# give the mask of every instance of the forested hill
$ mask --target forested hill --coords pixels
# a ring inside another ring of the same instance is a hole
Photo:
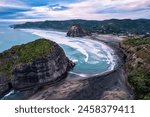
[[[85,29],[90,32],[95,32],[103,34],[141,34],[149,34],[150,32],[150,19],[139,19],[135,20],[127,19],[120,20],[116,19],[113,19],[109,20],[100,21],[92,20],[75,20],[57,21],[50,21],[32,22],[27,22],[23,24],[18,24],[9,26],[12,28],[33,28],[48,29],[52,29],[66,31],[70,26],[74,24],[78,24],[82,26]]]

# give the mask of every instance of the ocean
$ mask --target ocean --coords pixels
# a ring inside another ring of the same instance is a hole
[[[62,47],[69,59],[70,59],[77,64],[76,65],[73,70],[69,72],[70,76],[79,76],[83,77],[92,76],[104,73],[113,70],[116,64],[116,59],[114,55],[114,51],[109,47],[103,43],[102,43],[92,40],[84,38],[78,38],[80,37],[74,38],[70,37],[66,37],[66,33],[65,32],[61,32],[49,30],[29,29],[12,29],[7,26],[0,26],[0,52],[2,52],[10,48],[15,45],[18,45],[33,41],[39,38],[43,37],[51,40],[56,42],[57,43]]]
[[[0,26],[0,53],[12,47],[12,46],[24,44],[35,40],[41,38],[45,38],[53,41],[59,44],[63,49],[66,54],[66,56],[74,62],[76,63],[75,67],[69,73],[67,77],[68,80],[79,78],[84,78],[102,74],[108,72],[109,72],[115,68],[117,61],[116,56],[114,52],[111,48],[104,44],[104,43],[88,39],[86,37],[82,38],[76,37],[78,38],[66,37],[66,32],[61,32],[49,30],[29,29],[12,29],[7,26]],[[24,99],[23,94],[24,96],[24,92],[19,92],[12,90],[1,99]]]
[[[33,41],[38,38],[39,38],[39,36],[35,35],[25,32],[24,32],[20,30],[19,30],[15,29],[17,30],[12,29],[7,26],[0,26],[0,52],[4,52],[3,51],[8,49],[15,45],[18,45],[23,44],[28,42]]]

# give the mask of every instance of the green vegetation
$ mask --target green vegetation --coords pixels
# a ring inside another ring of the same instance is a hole
[[[143,37],[139,38],[141,37],[134,38],[136,37],[131,37],[129,38],[123,42],[125,50],[126,50],[128,56],[126,65],[125,65],[128,72],[128,80],[130,84],[134,87],[136,94],[136,99],[150,99],[150,37]]]
[[[136,37],[131,37],[126,41],[124,42],[125,44],[136,47],[137,46],[146,45],[146,44],[150,45],[150,37],[143,38],[139,37],[135,38]]]
[[[150,94],[149,96],[150,92],[150,72],[144,69],[143,71],[136,70],[136,71],[129,74],[128,79],[129,83],[135,88],[136,94],[136,99],[150,99]]]
[[[82,28],[89,32],[91,32],[95,33],[95,32],[103,34],[146,34],[150,33],[150,20],[148,19],[140,19],[134,20],[126,19],[122,20],[113,19],[109,20],[100,21],[90,20],[75,20],[57,21],[50,21],[32,22],[28,22],[23,24],[13,25],[9,27],[16,28],[34,28],[47,29],[51,29],[67,31],[70,26],[74,24],[78,24],[82,26]]]
[[[15,65],[21,63],[29,63],[35,59],[36,59],[49,53],[50,51],[51,53],[52,47],[53,45],[51,41],[44,39],[38,39],[38,40],[25,44],[17,46],[15,46],[8,50],[3,52],[4,53],[0,53],[0,72],[5,73],[6,76],[10,76]]]

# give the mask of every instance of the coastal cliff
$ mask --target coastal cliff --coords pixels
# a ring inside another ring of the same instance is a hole
[[[1,72],[0,75],[0,98],[1,96],[2,95],[9,90],[9,85],[7,79],[5,79],[5,78],[2,74]]]
[[[37,87],[47,83],[52,83],[56,81],[57,80],[63,79],[69,70],[73,68],[74,64],[74,63],[67,58],[62,48],[54,42],[44,39],[38,39],[38,40],[25,44],[19,46],[15,46],[10,49],[5,51],[2,53],[0,53],[0,82],[1,86],[3,85],[2,89],[0,86],[0,93],[3,92],[8,89],[7,84],[9,83],[11,84],[14,89],[18,90],[26,88],[35,86]],[[4,88],[3,84],[6,84]]]
[[[125,67],[126,73],[128,77],[128,80],[130,84],[135,91],[135,99],[150,99],[150,50],[150,37],[128,37],[128,38],[124,40],[121,44],[121,46],[123,49],[127,57]]]

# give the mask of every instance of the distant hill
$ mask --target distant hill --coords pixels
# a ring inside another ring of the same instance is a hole
[[[100,21],[92,20],[75,20],[57,21],[49,21],[31,22],[27,22],[23,24],[21,24],[11,25],[10,27],[15,29],[18,28],[32,28],[49,29],[53,29],[58,30],[67,31],[70,26],[74,24],[78,24],[82,26],[85,29],[90,32],[95,33],[95,32],[103,34],[141,34],[149,34],[150,32],[150,19],[139,19],[135,20],[127,19],[120,20],[116,19],[111,19],[109,20]]]

